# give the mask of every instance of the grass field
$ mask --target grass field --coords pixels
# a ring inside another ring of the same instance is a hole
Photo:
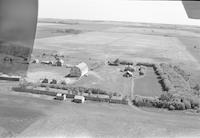
[[[160,83],[159,85],[159,78],[158,80],[157,76],[154,71],[153,68],[147,68],[147,71],[144,77],[136,79],[135,80],[134,94],[144,96],[160,96],[158,95],[162,94],[162,88]]]
[[[11,91],[6,91],[5,87],[1,87],[0,98],[1,105],[0,108],[1,111],[0,116],[1,137],[9,137],[11,136],[24,137],[86,137],[136,137],[187,137],[200,136],[199,132],[200,124],[198,120],[200,115],[191,114],[162,111],[163,112],[146,111],[140,110],[134,107],[101,103],[97,103],[87,102],[81,105],[72,103],[69,101],[63,102],[55,101],[45,96],[40,96],[28,94],[14,93]],[[1,82],[1,85],[8,86],[11,84],[7,82]]]
[[[48,23],[38,23],[37,37],[34,48],[34,53],[45,53],[48,51],[61,53],[65,55],[65,63],[74,65],[82,61],[86,62],[91,69],[95,64],[100,65],[95,69],[89,72],[88,77],[84,77],[72,85],[80,86],[100,88],[105,90],[118,92],[122,94],[129,94],[131,82],[130,78],[123,78],[120,70],[124,67],[111,67],[104,64],[109,60],[117,58],[128,59],[132,61],[149,62],[165,62],[178,64],[185,67],[198,79],[198,75],[194,75],[199,72],[199,54],[193,48],[194,43],[198,47],[200,35],[199,27],[135,23],[112,22],[74,21],[59,21],[51,22],[49,19]],[[29,94],[13,93],[10,87],[17,85],[16,83],[4,82],[0,82],[0,137],[12,136],[23,137],[118,137],[200,137],[200,127],[199,114],[187,112],[171,112],[164,110],[144,110],[131,106],[117,105],[104,103],[88,102],[84,104],[75,104],[68,100],[66,102],[56,101],[49,97]],[[160,95],[160,87],[152,70],[149,70],[146,77],[135,80],[135,94],[150,96]],[[68,73],[69,69],[63,68],[51,67],[44,65],[34,65],[30,64],[28,74],[33,79],[37,79],[42,77],[61,78]],[[67,29],[80,30],[78,34],[62,31]]]

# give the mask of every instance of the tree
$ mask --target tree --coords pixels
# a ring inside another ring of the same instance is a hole
[[[196,90],[196,93],[199,97],[200,95],[200,85],[198,84],[192,89]]]

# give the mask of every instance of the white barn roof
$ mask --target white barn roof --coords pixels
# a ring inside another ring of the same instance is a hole
[[[70,75],[70,76],[75,77],[80,77],[88,73],[89,68],[88,67],[86,63],[82,62],[81,63],[71,68]]]

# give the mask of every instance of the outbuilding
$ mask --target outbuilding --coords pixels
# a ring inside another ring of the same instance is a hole
[[[37,64],[39,63],[39,60],[37,59],[35,59],[31,62]]]
[[[81,63],[71,68],[69,76],[72,77],[80,77],[86,75],[88,73],[89,69],[86,63],[82,62]]]
[[[133,73],[129,71],[126,71],[123,75],[123,77],[133,77]]]
[[[55,63],[56,66],[63,66],[64,65],[64,61],[63,60],[58,58]]]
[[[56,98],[54,99],[59,100],[66,100],[66,94],[58,93],[56,94]]]
[[[84,96],[76,95],[75,94],[73,101],[73,102],[78,103],[84,103],[85,101],[85,97]]]
[[[42,64],[52,65],[54,63],[51,61],[41,61],[41,65]]]

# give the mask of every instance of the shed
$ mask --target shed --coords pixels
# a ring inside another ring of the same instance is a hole
[[[52,65],[54,63],[51,61],[41,61],[41,64],[45,64]]]
[[[75,94],[73,101],[73,102],[80,103],[84,103],[85,101],[85,97],[84,96],[76,95]]]
[[[71,68],[69,76],[72,77],[79,77],[83,76],[87,74],[89,69],[86,63],[82,62],[81,63]]]
[[[37,59],[35,59],[31,62],[37,64],[39,63],[39,60]]]
[[[58,58],[55,63],[56,66],[63,66],[64,62],[63,60]]]
[[[59,100],[66,100],[66,94],[58,93],[56,94],[56,98],[54,99]]]

